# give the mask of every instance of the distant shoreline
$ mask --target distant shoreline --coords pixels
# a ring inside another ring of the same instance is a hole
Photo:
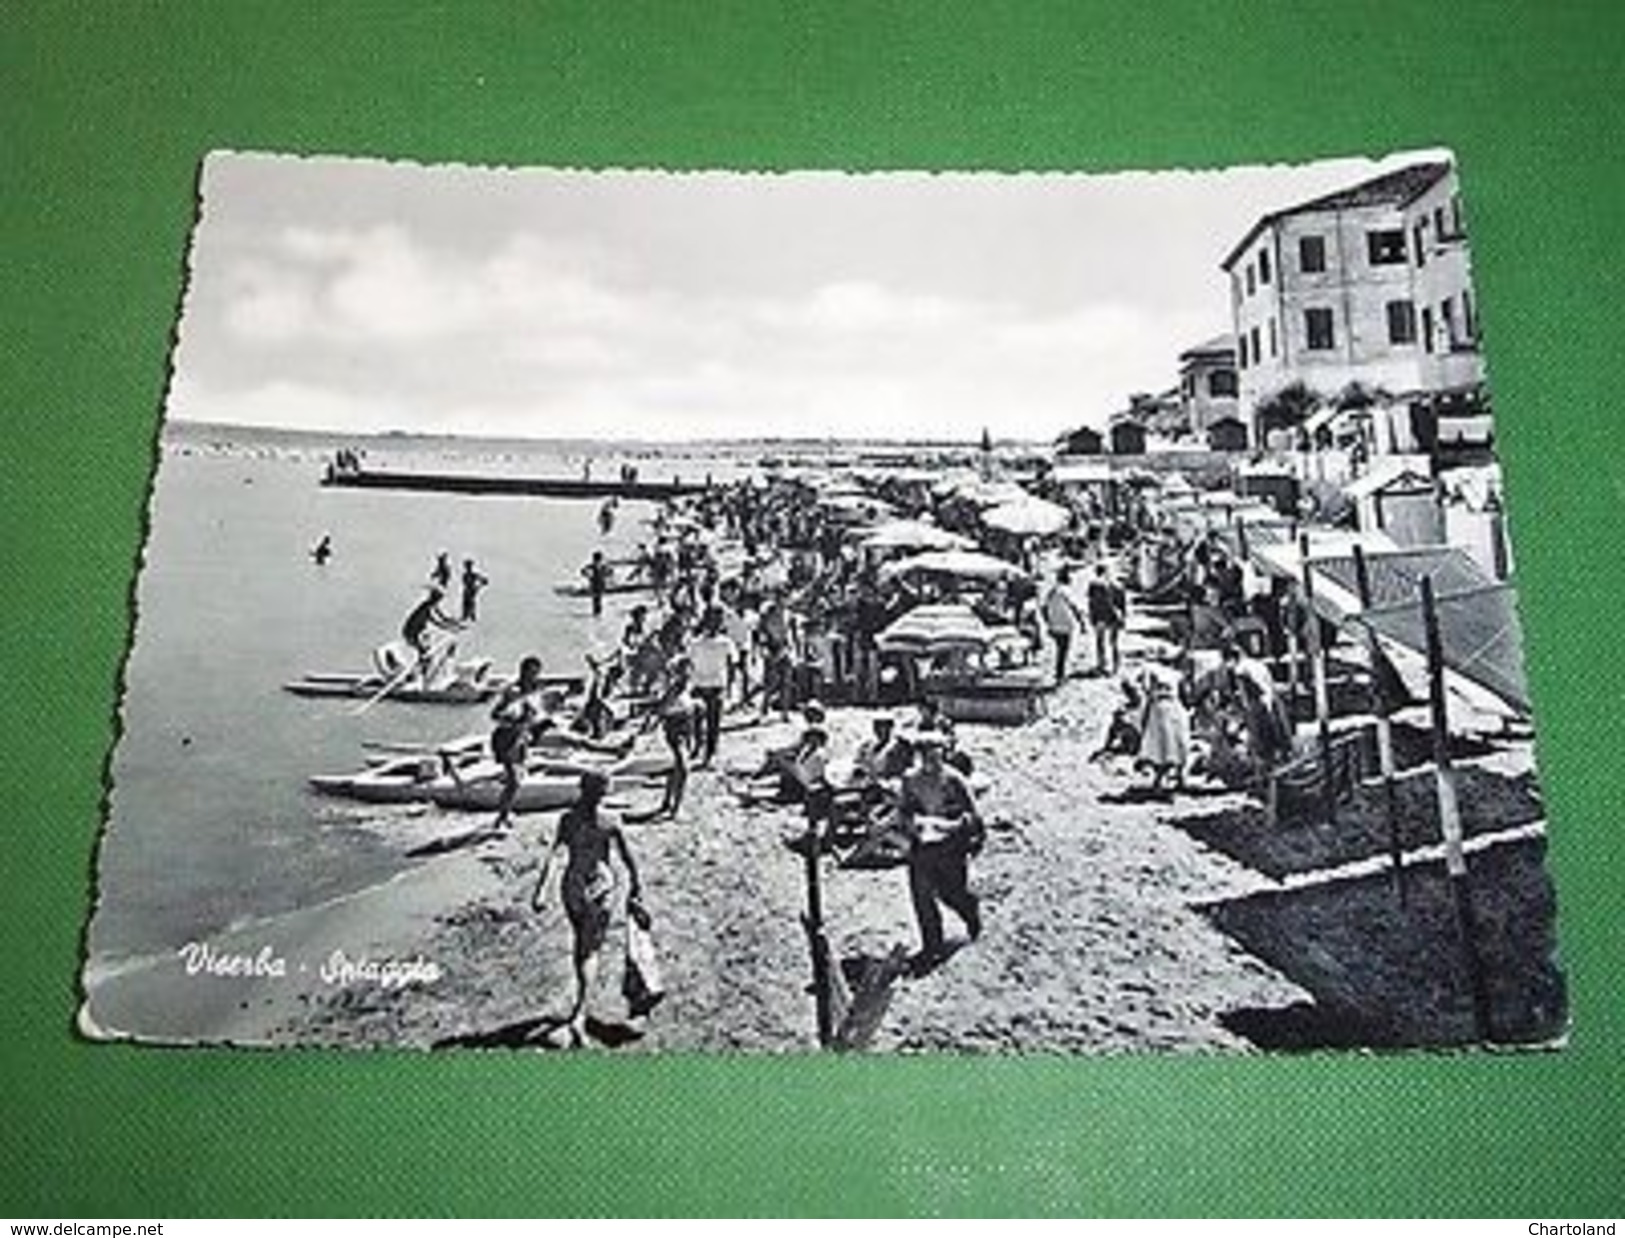
[[[203,443],[212,439],[265,442],[312,447],[348,445],[419,447],[463,447],[548,452],[571,455],[620,455],[706,452],[727,455],[767,452],[874,454],[927,451],[943,454],[975,454],[979,447],[977,441],[865,438],[787,437],[694,438],[656,439],[618,438],[598,439],[496,436],[426,432],[317,430],[166,418],[160,431],[166,440]],[[1050,442],[1020,440],[995,442],[995,452],[1049,452]]]

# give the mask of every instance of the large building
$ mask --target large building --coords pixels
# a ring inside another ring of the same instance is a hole
[[[1227,334],[1219,336],[1187,349],[1179,355],[1179,398],[1184,414],[1185,428],[1190,435],[1200,441],[1215,423],[1236,417],[1239,388],[1234,337]]]
[[[1431,452],[1443,443],[1464,444],[1488,437],[1487,405],[1467,242],[1454,167],[1445,161],[1415,164],[1325,196],[1266,215],[1238,242],[1222,263],[1230,284],[1242,416],[1251,422],[1257,442],[1264,443],[1282,406],[1317,400],[1325,410],[1347,407],[1364,450],[1371,452]]]

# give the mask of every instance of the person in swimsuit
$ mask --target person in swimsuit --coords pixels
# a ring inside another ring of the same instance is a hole
[[[463,561],[461,577],[461,619],[465,624],[477,621],[478,594],[490,583],[489,578],[476,568],[474,560],[470,558]]]
[[[509,827],[511,815],[526,768],[530,745],[539,731],[547,726],[549,721],[540,680],[542,660],[533,655],[522,659],[516,680],[504,689],[492,711],[491,717],[496,724],[489,739],[493,756],[502,767],[503,788],[492,830],[501,832]]]
[[[453,574],[449,552],[442,551],[438,555],[430,574],[431,583],[443,591],[449,588]]]
[[[424,600],[417,604],[402,623],[401,638],[417,653],[418,671],[423,682],[428,685],[433,669],[430,629],[435,628],[447,633],[453,633],[461,630],[462,625],[441,610],[440,605],[444,597],[444,589],[431,585]]]
[[[611,921],[611,901],[617,880],[609,859],[611,846],[615,847],[628,878],[627,902],[629,909],[642,902],[639,872],[621,828],[620,816],[601,807],[609,785],[606,775],[591,770],[581,776],[579,800],[562,814],[555,836],[544,859],[532,902],[533,911],[542,911],[542,896],[551,867],[561,846],[566,850],[566,861],[561,883],[561,898],[571,929],[575,993],[566,1026],[572,1047],[584,1043],[587,1001],[596,981],[600,957]]]
[[[592,613],[595,618],[602,616],[604,594],[610,583],[610,568],[601,550],[594,550],[590,562],[581,569],[581,573],[586,582],[592,609]]]
[[[671,658],[666,667],[667,687],[656,710],[664,739],[672,756],[672,765],[667,776],[659,815],[675,818],[680,810],[688,778],[690,757],[697,731],[696,720],[696,701],[690,689],[689,665],[685,656],[678,654]]]

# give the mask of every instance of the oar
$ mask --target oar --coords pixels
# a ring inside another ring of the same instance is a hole
[[[419,661],[413,660],[393,677],[387,681],[379,691],[352,711],[352,716],[359,716],[369,711],[371,707],[404,683],[419,669]],[[429,655],[431,659],[452,640],[452,633],[446,633],[437,643],[432,641]]]

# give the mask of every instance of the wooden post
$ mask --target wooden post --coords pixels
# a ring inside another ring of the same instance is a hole
[[[810,948],[818,1039],[821,1047],[832,1045],[835,1033],[835,1016],[832,1000],[830,952],[822,921],[820,860],[820,837],[816,822],[810,821],[801,841],[807,891],[807,910],[803,918]]]
[[[1425,575],[1419,584],[1426,639],[1433,746],[1436,771],[1436,786],[1448,878],[1456,905],[1473,1000],[1476,1031],[1481,1039],[1490,1039],[1490,1003],[1479,950],[1470,893],[1466,883],[1467,872],[1458,799],[1449,750],[1449,733],[1442,644],[1431,575]]]
[[[1330,712],[1325,650],[1321,646],[1318,617],[1313,608],[1313,582],[1309,554],[1309,536],[1302,533],[1299,542],[1302,584],[1307,615],[1305,627],[1307,651],[1311,662],[1318,733],[1324,820],[1335,825],[1337,792],[1333,763],[1329,719]]]
[[[1378,670],[1382,656],[1380,641],[1374,629],[1367,625],[1365,629],[1371,672],[1371,700],[1376,722],[1378,756],[1383,788],[1383,810],[1389,838],[1391,861],[1395,887],[1402,906],[1407,894],[1403,877],[1403,842],[1400,834],[1397,810],[1391,721],[1387,703],[1378,683]],[[1362,546],[1356,543],[1353,548],[1359,599],[1363,612],[1373,604],[1368,562]]]

